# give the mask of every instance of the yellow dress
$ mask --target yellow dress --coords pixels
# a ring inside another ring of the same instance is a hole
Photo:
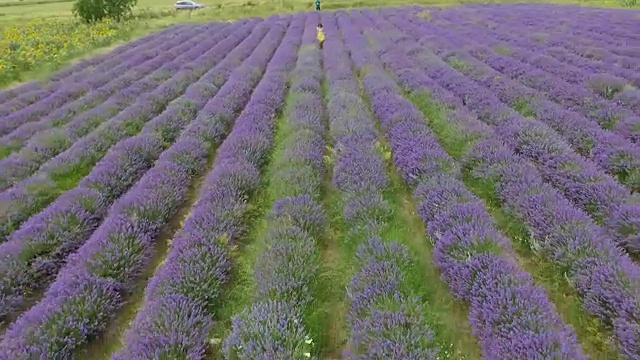
[[[322,30],[318,30],[317,37],[317,39],[321,46],[324,43],[325,39],[325,35],[323,31]]]

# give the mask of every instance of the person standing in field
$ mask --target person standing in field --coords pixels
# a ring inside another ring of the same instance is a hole
[[[322,50],[325,39],[325,35],[323,29],[323,27],[321,23],[320,22],[317,26],[317,41],[318,39],[320,50],[321,48]]]
[[[320,11],[321,10],[320,6],[321,2],[321,0],[315,0],[316,11]]]

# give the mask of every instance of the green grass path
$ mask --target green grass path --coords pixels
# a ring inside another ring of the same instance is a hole
[[[416,206],[413,201],[411,190],[405,185],[403,180],[393,164],[391,151],[379,121],[376,118],[376,126],[380,135],[380,149],[385,160],[390,180],[390,186],[385,194],[385,198],[394,210],[386,230],[383,234],[383,239],[389,241],[397,241],[407,246],[417,259],[416,269],[412,271],[413,277],[407,280],[416,294],[420,296],[422,301],[428,304],[427,309],[431,312],[424,315],[434,328],[438,342],[446,358],[457,359],[482,359],[481,350],[468,321],[469,307],[452,296],[446,283],[441,280],[439,270],[435,267],[432,254],[433,248],[433,243],[427,235],[425,226],[416,211]],[[362,96],[370,107],[370,100],[361,88]],[[370,115],[375,119],[370,108]]]
[[[224,301],[216,315],[221,324],[215,328],[213,337],[223,342],[231,332],[232,325],[231,321],[233,316],[239,313],[244,309],[250,307],[254,299],[255,287],[254,266],[259,256],[263,251],[265,247],[263,240],[268,230],[268,215],[276,199],[273,186],[277,186],[277,179],[273,179],[274,160],[279,158],[283,150],[284,135],[281,130],[286,120],[281,113],[276,118],[274,150],[265,168],[259,189],[250,199],[251,214],[248,216],[249,220],[246,224],[250,229],[237,249],[236,263],[229,285],[229,290]]]
[[[347,230],[342,215],[342,206],[339,193],[336,188],[332,186],[333,170],[332,156],[333,152],[333,145],[328,132],[328,117],[327,106],[329,99],[328,81],[324,77],[322,85],[325,125],[327,130],[326,137],[325,166],[326,170],[322,203],[328,220],[328,225],[321,251],[322,255],[323,270],[321,275],[324,286],[324,302],[326,306],[326,316],[324,330],[324,335],[322,339],[323,357],[330,360],[342,358],[342,353],[346,345],[348,337],[345,321],[347,310],[345,302],[345,291],[353,271],[347,258],[343,246]],[[323,50],[320,54],[322,67],[324,71]]]

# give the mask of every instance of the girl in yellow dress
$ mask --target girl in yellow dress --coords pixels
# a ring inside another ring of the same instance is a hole
[[[323,29],[323,27],[321,23],[320,22],[317,26],[317,41],[318,39],[320,50],[321,48],[322,50],[325,39],[325,35]]]

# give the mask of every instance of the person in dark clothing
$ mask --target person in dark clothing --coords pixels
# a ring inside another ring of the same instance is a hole
[[[321,9],[320,4],[321,6],[321,0],[315,0],[315,3],[316,11],[320,11]]]

